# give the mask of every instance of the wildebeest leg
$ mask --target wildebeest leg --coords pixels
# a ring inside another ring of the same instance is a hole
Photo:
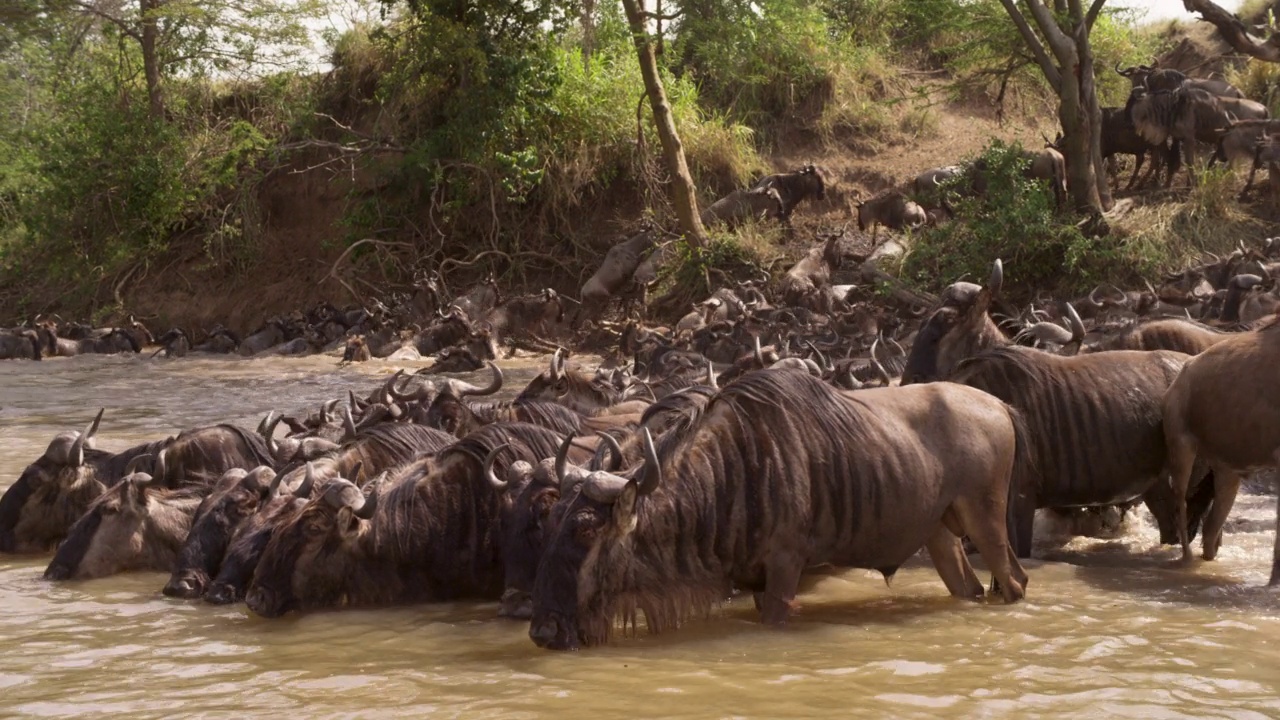
[[[984,588],[964,553],[961,540],[944,525],[939,527],[931,539],[926,543],[926,547],[938,573],[952,596],[968,598],[979,598],[983,596]]]
[[[948,512],[953,512],[959,517],[960,523],[993,574],[996,583],[1006,602],[1014,602],[1024,597],[1026,576],[1010,547],[1003,509],[997,499],[984,502],[961,499],[956,501]]]
[[[794,607],[794,601],[801,574],[805,565],[804,561],[793,553],[779,552],[772,555],[766,566],[766,574],[765,589],[762,595],[757,597],[757,604],[760,610],[762,623],[772,625],[781,625],[785,623]]]
[[[1185,424],[1176,408],[1167,408],[1164,420],[1165,433],[1168,449],[1167,470],[1173,495],[1173,500],[1176,511],[1175,526],[1183,552],[1182,557],[1183,562],[1190,562],[1192,558],[1187,527],[1187,491],[1194,467],[1196,455],[1195,441],[1183,430]],[[1222,481],[1215,475],[1215,487]]]
[[[1220,466],[1214,466],[1214,502],[1204,525],[1202,544],[1203,548],[1203,558],[1210,561],[1214,560],[1221,544],[1223,529],[1227,517],[1237,495],[1241,480],[1239,472]]]
[[[1034,496],[1019,494],[1016,490],[1010,493],[1008,512],[1007,534],[1009,542],[1018,558],[1027,558],[1031,556],[1036,500]]]
[[[1146,156],[1145,152],[1135,155],[1135,166],[1133,172],[1129,181],[1125,188],[1126,192],[1132,189],[1138,177]],[[1153,160],[1153,166],[1156,164]]]
[[[1273,588],[1280,587],[1280,492],[1277,492],[1277,525],[1276,523],[1277,535],[1273,550],[1273,564],[1268,586]],[[1280,491],[1280,484],[1280,480],[1277,480],[1277,490]],[[1277,457],[1278,464],[1280,464],[1280,456]]]
[[[1177,506],[1174,499],[1172,488],[1165,478],[1161,478],[1151,486],[1142,498],[1148,509],[1157,522],[1161,545],[1174,545],[1179,543],[1179,535],[1177,529]],[[1214,485],[1212,473],[1203,473],[1198,463],[1192,478],[1200,476],[1199,482],[1195,483],[1194,489],[1189,489],[1189,496],[1186,503],[1188,516],[1186,528],[1189,541],[1193,540],[1198,533],[1201,522],[1213,499]]]

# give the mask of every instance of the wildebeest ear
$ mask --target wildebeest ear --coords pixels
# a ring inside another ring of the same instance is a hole
[[[618,533],[624,536],[634,531],[636,524],[636,513],[637,487],[635,483],[631,482],[624,487],[613,505],[613,520]]]

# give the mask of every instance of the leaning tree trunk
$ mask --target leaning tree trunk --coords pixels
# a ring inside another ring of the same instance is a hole
[[[637,51],[647,97],[649,98],[667,169],[672,177],[672,195],[678,221],[687,240],[692,245],[700,247],[706,244],[705,231],[700,220],[695,188],[659,72],[653,44],[646,27],[646,15],[635,0],[622,0]]]
[[[140,44],[143,58],[144,74],[147,87],[150,114],[153,119],[160,120],[164,115],[164,107],[161,84],[160,64],[158,54],[157,42],[159,34],[157,13],[161,0],[140,0],[141,20]]]
[[[1094,59],[1088,32],[1088,24],[1084,23],[1075,38],[1080,57],[1080,94],[1082,101],[1082,113],[1088,120],[1088,162],[1093,170],[1092,176],[1095,180],[1097,197],[1102,210],[1111,210],[1113,202],[1104,160],[1101,152],[1102,114],[1096,91],[1096,77],[1094,71]]]

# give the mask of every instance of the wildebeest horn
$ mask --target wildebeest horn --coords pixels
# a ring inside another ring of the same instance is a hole
[[[1153,295],[1158,295],[1156,290],[1148,280],[1144,278],[1143,282],[1148,291]]]
[[[125,476],[134,474],[142,464],[153,456],[150,454],[140,454],[131,459],[126,466],[125,471]]]
[[[1072,337],[1072,341],[1076,343],[1082,343],[1085,336],[1085,329],[1081,319],[1074,307],[1071,303],[1066,303],[1065,311],[1071,328]],[[1077,345],[1077,353],[1079,348]]]
[[[355,438],[357,434],[357,429],[354,422],[351,409],[349,408],[344,408],[342,416],[344,425],[345,439],[350,440]]]
[[[873,367],[884,383],[886,387],[892,385],[892,377],[878,359],[876,352],[878,346],[879,336],[873,342],[870,351],[870,361]]]
[[[359,406],[353,390],[348,390],[348,412],[353,415],[358,411]]]
[[[719,389],[714,369],[713,362],[708,358],[707,365],[707,385],[713,389],[717,390]]]
[[[269,450],[273,456],[277,453],[278,445],[274,437],[274,433],[277,426],[283,417],[283,414],[273,417],[267,425],[266,430],[266,438]]]
[[[501,370],[491,361],[486,361],[486,365],[494,374],[489,386],[482,388],[472,385],[463,383],[458,393],[459,397],[474,396],[482,396],[495,394],[502,388],[503,382],[503,376]]]
[[[508,486],[508,481],[499,480],[496,476],[493,470],[493,464],[494,460],[500,451],[508,447],[510,443],[505,443],[491,449],[487,454],[482,463],[483,473],[493,487],[500,491],[505,490]]]
[[[137,489],[145,489],[153,486],[156,482],[155,478],[151,475],[144,472],[139,472],[129,476],[129,482]]]
[[[320,423],[323,425],[327,425],[330,421],[329,413],[332,406],[337,404],[335,399],[332,403],[328,402],[323,403],[320,410]]]
[[[617,440],[606,432],[600,432],[598,434],[602,443],[608,448],[610,455],[610,461],[607,468],[611,472],[616,472],[621,468],[623,461],[623,451]]]
[[[566,437],[558,449],[555,458],[555,462],[554,466],[555,474],[560,486],[560,491],[562,495],[566,494],[569,490],[568,483],[572,481],[566,478],[566,464],[568,452],[576,433],[570,432]]]
[[[758,335],[753,335],[753,348],[754,356],[757,362],[762,367],[765,365],[760,340]]]
[[[1003,267],[1002,260],[998,258],[993,262],[992,271],[988,283],[988,289],[992,297],[998,296],[1001,290],[1003,279]]]
[[[550,377],[553,382],[558,382],[562,375],[561,360],[563,348],[558,348],[550,359],[549,368]]]
[[[268,498],[275,497],[279,491],[285,473],[282,472],[274,476],[265,492],[265,497]]]
[[[805,343],[814,353],[820,365],[821,370],[825,372],[831,370],[832,367],[828,359],[815,345],[812,341],[806,339]]]
[[[167,479],[167,447],[159,451],[155,458],[153,465],[153,476],[163,481]]]
[[[643,436],[645,461],[642,467],[640,480],[637,490],[637,495],[642,496],[651,493],[662,484],[662,471],[651,434],[647,427],[642,430]]]
[[[307,462],[305,468],[305,475],[303,481],[294,492],[294,496],[300,498],[309,498],[314,488],[315,482],[314,468],[312,462]]]
[[[390,399],[383,404],[390,405],[393,400],[405,401],[417,399],[413,395],[404,392],[404,388],[411,382],[412,378],[407,379],[404,385],[400,388],[396,387],[398,379],[404,374],[404,370],[400,369],[390,378],[384,386],[384,395],[388,395]]]
[[[271,410],[265,415],[256,427],[256,432],[265,440],[267,437],[266,430],[266,426],[269,420],[273,415],[275,411]]]

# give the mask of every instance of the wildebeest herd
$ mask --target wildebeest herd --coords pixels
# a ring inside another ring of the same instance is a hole
[[[1070,303],[1037,303],[1021,311],[1003,301],[1004,268],[997,259],[985,285],[957,281],[934,299],[905,295],[872,304],[865,285],[832,285],[848,254],[834,235],[776,284],[759,279],[720,289],[671,327],[598,324],[581,339],[603,351],[603,365],[591,373],[560,350],[512,401],[489,401],[505,384],[500,368],[485,360],[486,382],[398,374],[306,413],[269,413],[254,431],[223,423],[113,453],[95,448],[111,419],[100,412],[83,430],[60,433],[0,498],[0,553],[55,553],[44,574],[50,580],[83,580],[135,569],[168,572],[164,595],[217,603],[243,602],[256,615],[453,600],[498,601],[503,616],[530,619],[530,636],[539,646],[562,649],[605,643],[620,626],[672,629],[740,592],[752,592],[763,622],[786,622],[802,575],[824,565],[876,569],[887,578],[923,547],[951,595],[978,599],[986,594],[967,553],[976,550],[993,575],[992,592],[1013,603],[1027,591],[1032,526],[1038,507],[1073,515],[1146,501],[1165,541],[1185,550],[1203,522],[1204,558],[1213,559],[1243,472],[1275,465],[1280,445],[1280,394],[1267,373],[1280,358],[1275,288],[1280,241],[1239,249],[1135,292],[1104,286]],[[460,319],[468,309],[457,305],[436,320]],[[494,327],[498,302],[479,309]],[[1280,585],[1280,543],[1270,582]]]

